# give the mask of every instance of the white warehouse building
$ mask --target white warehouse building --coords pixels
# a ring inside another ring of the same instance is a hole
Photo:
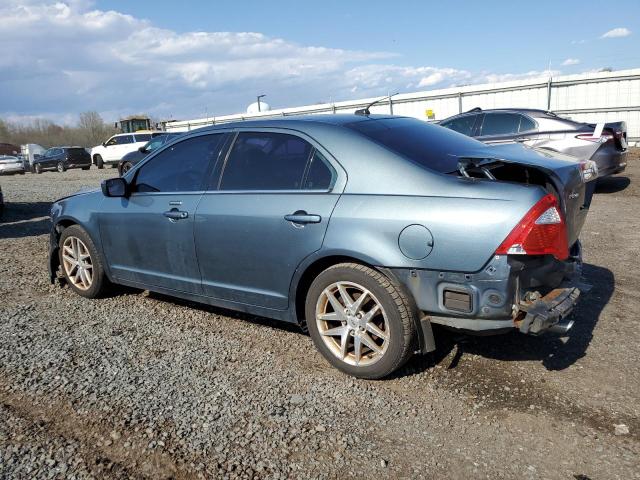
[[[498,83],[483,84],[401,94],[385,99],[370,108],[371,113],[381,113],[408,116],[426,120],[439,120],[478,107],[483,109],[498,108],[532,108],[550,110],[558,114],[570,117],[575,120],[593,123],[616,121],[627,121],[628,141],[640,143],[640,68],[628,70],[608,72],[599,72],[553,77],[547,77]],[[376,100],[376,97],[354,100],[279,109],[252,113],[245,113],[188,120],[166,122],[167,131],[187,131],[209,125],[241,120],[279,117],[306,114],[352,113]]]

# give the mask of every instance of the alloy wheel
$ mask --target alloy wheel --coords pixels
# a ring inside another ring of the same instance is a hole
[[[79,238],[72,236],[68,236],[64,241],[62,249],[62,258],[64,270],[69,281],[77,288],[81,290],[87,290],[91,287],[93,280],[93,265],[89,250],[85,244]]]
[[[62,162],[60,162],[57,164],[57,168],[58,172],[62,173],[65,170],[64,165]]]
[[[387,351],[390,336],[388,319],[382,305],[371,292],[362,286],[352,282],[336,282],[324,289],[316,304],[316,323],[323,342],[336,357],[348,364],[358,366],[372,365],[381,359]]]

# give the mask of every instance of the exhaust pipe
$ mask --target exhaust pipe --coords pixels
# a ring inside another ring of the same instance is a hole
[[[551,332],[561,334],[565,334],[572,328],[574,324],[574,320],[570,320],[566,322],[560,322],[550,327],[549,330]]]

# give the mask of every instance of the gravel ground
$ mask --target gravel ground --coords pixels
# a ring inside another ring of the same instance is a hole
[[[374,476],[384,478],[481,478],[640,479],[640,334],[638,329],[640,226],[640,152],[636,151],[625,174],[601,182],[583,233],[587,281],[595,286],[574,314],[576,325],[567,337],[527,337],[516,333],[497,337],[464,337],[437,330],[438,351],[434,355],[415,358],[392,379],[377,382],[352,380],[329,367],[316,352],[309,337],[288,325],[146,293],[128,291],[104,300],[87,300],[47,281],[46,257],[49,203],[55,199],[115,174],[115,170],[72,171],[0,178],[8,205],[0,231],[0,478],[334,478]]]

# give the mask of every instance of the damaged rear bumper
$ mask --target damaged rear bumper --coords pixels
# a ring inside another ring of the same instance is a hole
[[[543,297],[536,300],[527,305],[521,304],[519,306],[525,317],[514,322],[522,333],[536,335],[546,331],[553,331],[557,333],[566,333],[573,325],[573,320],[566,320],[567,316],[571,313],[577,302],[581,292],[578,287],[569,287],[567,288],[556,288]]]
[[[524,334],[537,335],[545,332],[566,333],[574,324],[568,317],[582,296],[591,286],[581,282],[582,265],[580,243],[576,242],[567,261],[558,261],[548,256],[544,257],[509,256],[495,255],[482,271],[472,273],[394,269],[393,273],[414,297],[417,306],[432,324],[439,324],[455,330],[477,335],[490,335],[509,332],[517,329]]]

